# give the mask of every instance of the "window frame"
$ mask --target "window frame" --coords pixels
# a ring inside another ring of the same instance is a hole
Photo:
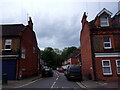
[[[105,38],[107,37],[104,37],[103,36],[104,48],[105,49],[111,49],[112,47],[111,41],[111,37],[108,37],[109,38],[109,42],[105,42],[104,39]],[[110,47],[105,47],[105,44],[110,44]]]
[[[100,26],[103,27],[109,26],[109,21],[108,17],[100,17]],[[106,22],[108,24],[104,25],[102,24],[102,22]],[[102,21],[102,18],[108,18],[106,20]]]
[[[102,60],[102,67],[103,75],[112,75],[111,64],[110,60]],[[110,73],[105,73],[104,71],[104,67],[109,67],[110,69]],[[109,66],[104,66],[104,61],[108,61],[109,62]]]
[[[120,67],[117,62],[118,61],[120,61],[120,60],[116,60],[116,66],[117,74],[120,75],[120,72],[118,72],[118,67]]]
[[[4,50],[11,50],[12,40],[13,39],[5,39]],[[10,45],[10,48],[8,49],[6,49],[6,45]],[[7,43],[7,40],[10,40],[10,44]]]

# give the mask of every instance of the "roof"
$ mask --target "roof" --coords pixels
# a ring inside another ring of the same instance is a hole
[[[105,8],[102,9],[104,10],[102,10],[96,15],[99,16],[103,13],[105,12],[110,15],[112,15],[112,13]]]
[[[78,49],[74,51],[68,56],[68,58],[79,57],[80,55],[80,49]]]
[[[0,32],[2,32],[2,36],[19,36],[21,31],[22,30],[26,27],[22,24],[10,24],[8,25],[0,25],[1,28],[2,26],[2,29],[0,29]]]
[[[119,15],[120,13],[120,9],[119,11],[114,15]]]

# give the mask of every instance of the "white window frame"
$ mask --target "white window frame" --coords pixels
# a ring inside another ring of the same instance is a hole
[[[5,42],[4,50],[11,50],[12,40],[13,39],[6,39]],[[6,49],[6,45],[10,45],[10,48],[8,49]],[[10,44],[7,43],[7,40],[10,40]]]
[[[104,49],[111,49],[112,48],[111,41],[111,37],[107,37],[109,38],[109,42],[104,42]],[[105,44],[110,44],[110,47],[105,47]],[[105,36],[104,38],[103,36],[103,42],[104,40]]]
[[[105,27],[110,25],[109,24],[108,17],[100,17],[100,22],[101,27]],[[107,20],[103,21],[101,19],[102,18],[107,18]],[[108,24],[104,25],[103,25],[102,22],[105,22]]]
[[[117,62],[120,61],[120,60],[116,60],[116,63],[117,74],[120,75],[120,72],[118,72],[118,68],[119,66],[120,67],[119,65],[118,67],[118,63]]]
[[[112,75],[111,65],[110,60],[102,60],[102,65],[103,75]],[[110,73],[104,73],[104,67],[109,67],[110,69]],[[109,62],[109,66],[104,66],[104,61],[108,61]]]

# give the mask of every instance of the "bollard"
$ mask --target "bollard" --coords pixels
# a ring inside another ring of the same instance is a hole
[[[6,73],[2,75],[2,84],[4,85],[8,83],[8,79],[7,81],[8,78]]]

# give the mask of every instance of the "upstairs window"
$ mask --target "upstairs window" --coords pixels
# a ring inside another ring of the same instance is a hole
[[[120,75],[120,60],[116,60],[116,61],[117,73],[118,74]]]
[[[111,38],[109,37],[104,37],[104,49],[111,49],[112,48],[111,45]]]
[[[6,39],[5,42],[5,50],[11,50],[11,48],[12,40],[10,39]]]
[[[108,17],[101,17],[100,19],[100,23],[101,27],[109,26]]]
[[[102,65],[103,71],[103,75],[112,75],[111,67],[110,60],[102,60]]]

